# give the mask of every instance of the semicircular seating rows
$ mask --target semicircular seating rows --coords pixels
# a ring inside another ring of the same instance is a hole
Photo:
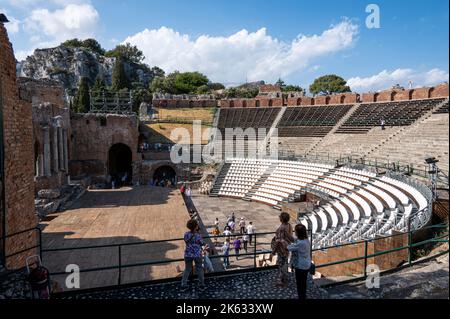
[[[222,169],[223,178],[216,187],[219,196],[239,198],[260,202],[277,208],[303,190],[325,194],[327,198],[327,203],[317,207],[311,212],[300,217],[299,222],[305,225],[313,234],[313,244],[315,248],[332,246],[343,243],[372,238],[382,235],[389,235],[396,231],[405,231],[409,228],[419,228],[425,224],[431,215],[430,199],[418,189],[408,183],[386,176],[379,176],[371,171],[317,163],[281,160],[259,159],[246,159],[236,158],[226,161],[227,165],[226,170]],[[409,221],[418,211],[422,217],[422,223],[415,223],[410,226]]]

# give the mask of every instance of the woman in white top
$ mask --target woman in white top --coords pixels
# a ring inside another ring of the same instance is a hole
[[[288,250],[292,253],[291,260],[291,266],[295,269],[295,273],[297,285],[298,297],[302,300],[306,299],[307,277],[309,272],[311,268],[311,261],[310,242],[308,238],[306,227],[302,224],[297,224],[295,227],[295,233],[297,238],[294,243],[293,243],[288,246]]]

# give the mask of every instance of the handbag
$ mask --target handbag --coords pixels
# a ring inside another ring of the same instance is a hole
[[[316,267],[314,263],[312,262],[311,261],[311,265],[309,271],[309,272],[311,275],[315,275],[316,271]]]

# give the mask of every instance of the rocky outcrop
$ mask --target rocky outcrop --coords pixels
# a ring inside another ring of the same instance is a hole
[[[75,48],[62,45],[57,47],[45,49],[38,49],[34,51],[33,55],[29,56],[23,61],[19,62],[17,66],[17,70],[18,76],[27,77],[34,79],[52,79],[61,82],[66,90],[70,91],[76,89],[81,77],[87,77],[92,84],[99,75],[103,77],[107,85],[112,85],[112,74],[115,58],[103,56],[84,48]],[[126,62],[124,64],[128,78],[132,81],[139,82],[146,86],[153,80],[154,74],[146,65]]]

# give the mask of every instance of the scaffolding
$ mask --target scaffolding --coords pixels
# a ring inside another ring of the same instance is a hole
[[[92,92],[91,90],[90,95],[90,113],[113,114],[134,114],[133,109],[133,104],[132,91],[126,92]]]

